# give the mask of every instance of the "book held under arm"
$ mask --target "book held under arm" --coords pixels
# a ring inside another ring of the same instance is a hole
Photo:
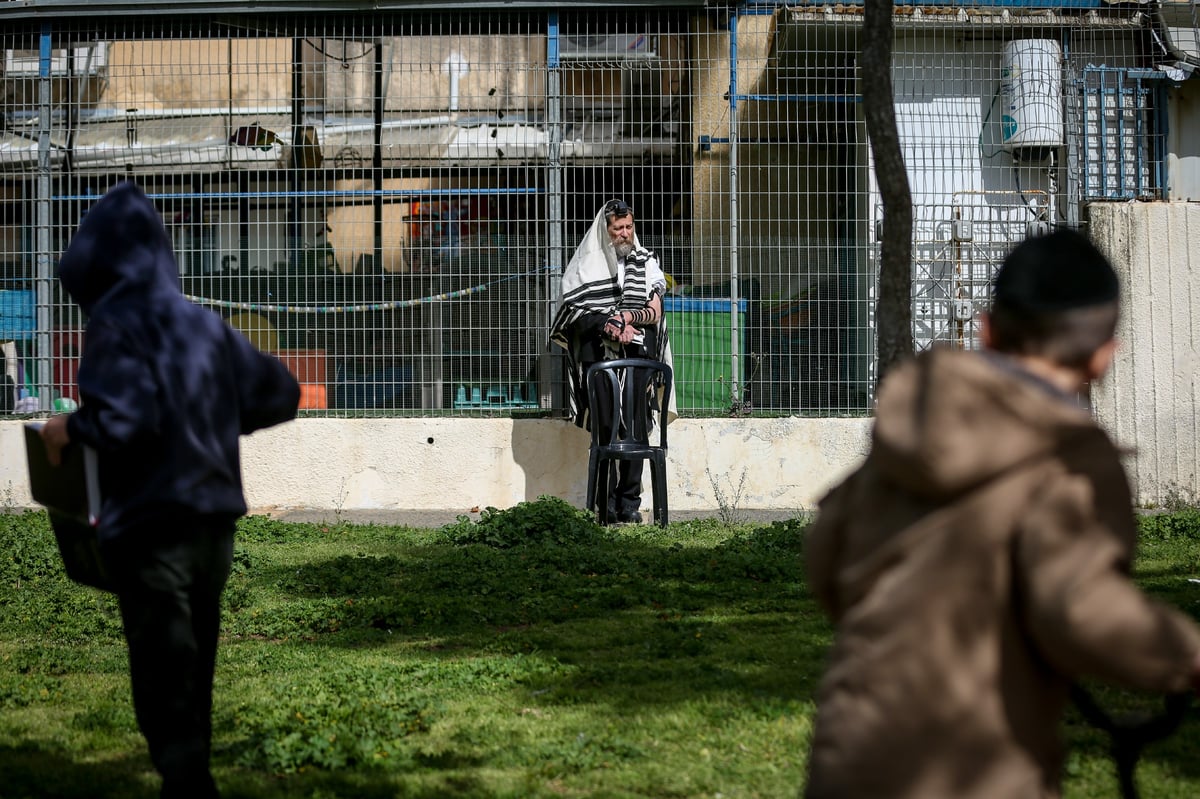
[[[72,444],[63,449],[61,465],[55,466],[50,463],[40,432],[42,425],[38,423],[25,423],[25,435],[31,494],[35,501],[46,507],[68,577],[76,582],[104,590],[113,590],[99,555],[97,532],[101,505],[98,460],[95,450],[83,444]]]

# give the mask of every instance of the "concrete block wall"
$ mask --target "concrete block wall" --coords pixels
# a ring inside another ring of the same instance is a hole
[[[1100,421],[1129,453],[1125,462],[1138,504],[1157,506],[1175,497],[1194,501],[1200,493],[1200,410],[1197,406],[1200,371],[1200,254],[1194,245],[1200,235],[1200,205],[1180,202],[1153,203],[1098,203],[1087,208],[1091,237],[1112,260],[1122,281],[1122,315],[1118,329],[1119,347],[1111,374],[1093,390],[1093,403]]]
[[[570,423],[551,419],[350,419],[306,418],[253,434],[243,440],[243,471],[247,500],[253,512],[268,513],[308,509],[333,511],[444,510],[468,511],[489,506],[504,508],[545,495],[558,496],[582,508],[586,489],[588,434]],[[779,418],[679,419],[669,427],[668,500],[671,510],[719,513],[718,492],[736,498],[739,510],[807,510],[865,455],[870,419]],[[0,508],[31,508],[20,420],[0,422]],[[642,506],[651,505],[648,469]]]

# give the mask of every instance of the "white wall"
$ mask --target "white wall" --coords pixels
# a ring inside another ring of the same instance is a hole
[[[560,420],[460,419],[302,419],[246,437],[243,446],[243,470],[248,503],[254,513],[313,508],[336,511],[373,510],[469,510],[489,506],[503,508],[544,495],[556,495],[582,508],[586,484],[588,434]],[[743,486],[736,507],[747,510],[788,510],[809,508],[865,455],[870,419],[814,419],[791,417],[770,419],[679,419],[669,427],[668,503],[671,510],[719,511],[713,480],[724,495],[731,498]],[[0,507],[30,507],[20,421],[4,421],[0,423]],[[649,468],[642,507],[650,508]]]
[[[1200,378],[1200,314],[1197,310],[1200,263],[1200,205],[1192,203],[1102,203],[1089,206],[1090,235],[1112,259],[1122,283],[1122,316],[1118,330],[1120,345],[1112,371],[1093,396],[1098,417],[1120,445],[1131,449],[1126,464],[1138,503],[1159,505],[1174,494],[1189,500],[1200,498],[1200,392],[1196,381]]]
[[[1169,90],[1168,108],[1167,145],[1168,185],[1169,200],[1200,201],[1200,137],[1195,134],[1200,128],[1200,90],[1195,81],[1190,80]]]

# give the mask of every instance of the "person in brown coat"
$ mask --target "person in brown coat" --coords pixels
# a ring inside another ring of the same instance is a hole
[[[1117,449],[1078,400],[1087,383],[1104,375],[1114,354],[1118,282],[1110,263],[1083,235],[1064,229],[1017,245],[997,272],[993,310],[982,319],[982,351],[930,350],[898,367],[881,386],[870,452],[862,466],[823,499],[805,545],[810,590],[836,624],[835,640],[821,684],[804,796],[810,799],[982,799],[1058,797],[1064,750],[1058,729],[1072,682],[1083,676],[1155,692],[1195,691],[1200,684],[1200,632],[1191,619],[1142,595],[1128,576],[1137,537],[1130,492]]]

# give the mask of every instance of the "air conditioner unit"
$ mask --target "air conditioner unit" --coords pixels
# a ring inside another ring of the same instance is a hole
[[[560,58],[574,60],[625,60],[654,58],[653,37],[647,34],[630,33],[632,34],[564,35],[560,41]]]
[[[68,58],[74,59],[70,65],[75,75],[95,75],[103,72],[107,65],[107,41],[72,46],[70,49],[54,49],[51,54],[50,73],[52,77],[61,77],[68,74]],[[38,50],[20,49],[5,49],[4,54],[4,78],[32,78],[40,75],[40,59]]]

